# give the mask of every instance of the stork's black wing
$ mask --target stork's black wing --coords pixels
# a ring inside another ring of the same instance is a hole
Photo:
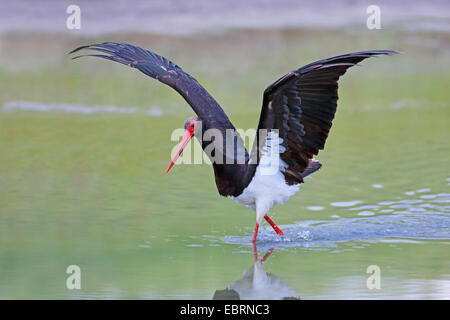
[[[87,49],[99,52],[101,54],[87,54],[74,57],[74,59],[87,56],[99,57],[124,64],[137,69],[147,75],[171,87],[181,94],[195,112],[203,121],[203,125],[209,128],[214,128],[224,130],[229,128],[234,130],[234,128],[223,110],[205,89],[191,76],[182,70],[179,66],[165,58],[152,52],[133,45],[114,42],[105,42],[105,43],[86,45],[78,48],[70,52],[70,54]]]
[[[73,53],[87,49],[96,51],[101,54],[90,54],[73,57],[75,58],[86,56],[98,57],[121,63],[139,70],[145,74],[173,88],[182,95],[202,121],[203,130],[212,129],[219,130],[222,135],[222,139],[212,139],[208,141],[203,140],[202,145],[204,149],[211,143],[215,143],[214,152],[216,162],[213,162],[217,187],[221,195],[238,195],[242,190],[242,175],[247,169],[247,163],[228,162],[237,158],[238,150],[243,150],[244,160],[248,162],[248,154],[239,135],[223,110],[202,86],[192,77],[171,61],[150,51],[128,44],[112,42],[99,43],[80,47],[69,53]],[[232,130],[235,134],[228,137],[226,133],[228,129]],[[235,146],[229,150],[223,146]],[[227,143],[231,137],[234,143]]]
[[[264,92],[263,103],[258,129],[268,129],[266,130],[278,129],[281,144],[284,148],[280,149],[280,157],[287,165],[283,172],[287,184],[297,184],[303,182],[303,178],[320,167],[319,163],[315,164],[309,161],[323,149],[337,108],[338,92],[338,79],[345,73],[347,69],[367,58],[379,55],[391,55],[397,52],[385,50],[373,50],[346,54],[318,61],[307,65],[287,74],[268,87]],[[260,130],[258,130],[252,153],[252,160],[255,155],[260,153],[264,143],[258,143]],[[246,175],[248,184],[256,169],[257,164],[249,167],[249,171]]]

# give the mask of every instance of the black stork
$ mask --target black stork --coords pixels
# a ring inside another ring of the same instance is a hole
[[[283,231],[269,218],[268,213],[272,206],[283,203],[297,192],[306,177],[319,169],[321,164],[312,158],[324,147],[337,107],[338,93],[338,81],[348,68],[356,65],[364,59],[380,55],[391,55],[398,52],[387,50],[374,50],[349,53],[314,62],[288,73],[272,84],[264,91],[262,109],[251,155],[245,150],[242,139],[223,110],[210,94],[191,76],[174,63],[163,57],[152,52],[130,44],[111,42],[81,46],[70,53],[88,49],[100,53],[75,56],[73,59],[86,56],[93,56],[121,63],[137,69],[147,75],[175,89],[187,102],[197,115],[187,119],[184,125],[185,133],[180,144],[167,169],[167,173],[194,135],[201,144],[204,151],[211,150],[208,154],[214,170],[216,186],[220,195],[230,197],[237,202],[245,205],[256,211],[256,224],[252,242],[256,241],[259,226],[264,218],[273,228],[277,234],[283,235]],[[217,139],[202,139],[203,135],[209,129],[213,129],[222,134],[220,148]],[[271,159],[275,159],[275,170],[264,170]],[[226,134],[231,131],[231,135]]]

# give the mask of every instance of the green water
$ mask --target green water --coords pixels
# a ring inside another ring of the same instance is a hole
[[[41,43],[32,43],[33,55],[28,53],[9,36],[3,39],[12,49],[2,53],[0,71],[0,168],[0,298],[92,298],[211,299],[217,290],[242,285],[243,273],[254,265],[254,253],[250,242],[255,220],[254,212],[228,199],[218,196],[209,165],[175,166],[169,174],[164,174],[175,142],[169,136],[192,112],[176,92],[128,68],[97,60],[71,61],[63,54],[80,44],[106,40],[128,41],[154,50],[171,58],[198,79],[226,110],[236,127],[246,129],[257,125],[263,89],[286,72],[312,61],[345,52],[373,49],[395,49],[404,54],[362,62],[362,67],[352,69],[341,79],[339,107],[325,150],[317,157],[324,165],[287,203],[272,209],[274,219],[287,235],[281,240],[269,229],[263,228],[257,247],[260,260],[268,251],[274,250],[262,266],[257,262],[253,286],[263,281],[265,288],[251,292],[266,298],[279,298],[284,293],[302,298],[450,298],[450,209],[449,204],[450,108],[448,43],[438,35],[424,35],[443,44],[434,48],[410,45],[401,33],[380,33],[374,36],[319,32],[311,34],[291,31],[269,35],[243,32],[237,34],[205,38],[160,40],[136,35],[89,39],[63,40],[43,37]],[[138,109],[130,114],[112,113],[85,114],[77,112],[25,110],[5,107],[12,101],[30,101],[45,104],[66,103],[90,106],[107,105]],[[66,267],[77,264],[81,270],[81,290],[67,290]],[[381,289],[368,290],[366,268],[375,264],[381,269]],[[145,113],[150,107],[163,111],[161,116],[152,116]],[[5,63],[15,53],[14,63]],[[275,281],[279,287],[268,290]]]

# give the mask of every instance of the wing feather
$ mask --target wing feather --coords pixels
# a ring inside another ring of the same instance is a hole
[[[205,126],[209,128],[215,128],[223,130],[230,128],[235,129],[223,110],[207,91],[191,76],[185,72],[177,65],[171,61],[151,51],[133,45],[116,42],[105,42],[96,44],[82,46],[73,50],[68,54],[71,54],[86,50],[96,51],[103,54],[84,54],[73,57],[73,59],[89,56],[101,58],[120,63],[137,69],[143,73],[171,87],[181,94],[198,116],[202,119]]]
[[[321,165],[312,161],[313,156],[323,149],[333,121],[337,107],[338,93],[338,80],[349,68],[356,65],[364,59],[381,55],[391,55],[396,53],[395,51],[383,50],[372,50],[345,54],[314,62],[291,72],[277,80],[264,91],[263,104],[256,138],[252,151],[252,160],[256,155],[257,159],[250,165],[246,177],[248,184],[254,175],[264,143],[259,140],[259,129],[278,130],[279,137],[283,139],[281,145],[285,147],[279,158],[286,163],[287,167],[282,170],[287,184],[295,184],[302,183],[304,177],[319,169]]]

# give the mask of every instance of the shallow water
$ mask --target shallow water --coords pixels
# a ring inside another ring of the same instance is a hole
[[[0,187],[2,192],[1,223],[0,298],[144,298],[157,299],[286,298],[319,299],[338,298],[450,298],[449,250],[450,238],[450,209],[449,178],[435,171],[427,181],[414,184],[413,176],[401,184],[390,185],[392,179],[365,172],[374,162],[359,170],[358,181],[332,174],[347,156],[335,151],[322,169],[304,184],[298,194],[282,206],[274,207],[271,214],[285,233],[284,237],[277,236],[269,226],[262,226],[255,249],[251,243],[254,220],[253,211],[216,195],[209,166],[176,166],[170,175],[163,174],[172,144],[156,150],[152,138],[131,146],[120,135],[120,128],[144,120],[131,115],[117,116],[84,114],[77,119],[65,113],[8,110],[3,112],[3,145],[2,168]],[[68,290],[65,286],[67,266],[76,264],[81,268],[82,290]],[[381,268],[381,289],[368,290],[366,283],[370,264]],[[255,250],[260,259],[271,252],[264,263],[254,263]],[[333,180],[341,186],[321,192]],[[150,126],[166,125],[162,117]],[[127,134],[138,138],[141,134],[139,129]],[[396,177],[408,177],[408,171]],[[78,131],[79,127],[85,127],[83,134]],[[45,123],[60,123],[53,127]]]

